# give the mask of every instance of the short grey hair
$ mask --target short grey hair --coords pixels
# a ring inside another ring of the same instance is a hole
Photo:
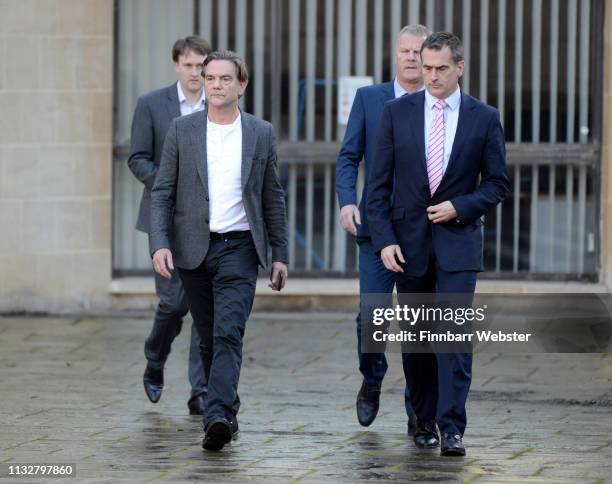
[[[403,27],[400,31],[397,36],[397,40],[403,35],[411,35],[425,38],[431,35],[432,31],[425,26],[421,24],[410,24]]]
[[[427,37],[423,43],[421,49],[421,56],[424,49],[427,49],[437,51],[439,51],[446,47],[450,49],[453,60],[456,63],[464,60],[463,53],[463,46],[461,41],[457,36],[450,32],[436,32]]]
[[[248,69],[246,64],[242,58],[238,56],[235,52],[227,50],[222,50],[220,51],[215,51],[209,54],[204,61],[201,76],[205,77],[206,66],[216,60],[224,60],[232,62],[235,65],[237,78],[239,82],[247,82],[249,77]]]

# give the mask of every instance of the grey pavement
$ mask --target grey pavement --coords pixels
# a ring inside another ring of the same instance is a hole
[[[243,405],[239,417],[242,432],[239,440],[216,455],[201,450],[201,419],[188,416],[186,404],[189,390],[187,380],[188,322],[176,341],[166,368],[166,387],[157,406],[147,401],[141,382],[144,366],[143,343],[151,323],[150,318],[72,318],[0,317],[0,469],[6,474],[8,465],[31,463],[75,463],[77,479],[0,478],[0,482],[358,482],[368,480],[387,482],[612,482],[612,355],[520,355],[476,354],[473,385],[468,408],[468,428],[464,440],[469,454],[464,458],[441,458],[438,451],[418,451],[406,435],[406,417],[403,410],[403,381],[399,354],[389,354],[390,369],[384,384],[379,416],[369,429],[358,426],[353,403],[361,381],[356,367],[354,319],[352,314],[255,313],[247,325],[243,370],[239,389]]]

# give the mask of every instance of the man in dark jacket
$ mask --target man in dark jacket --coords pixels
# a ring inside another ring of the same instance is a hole
[[[170,125],[174,118],[205,109],[205,99],[201,71],[204,60],[211,51],[209,44],[198,36],[190,36],[176,41],[172,50],[172,57],[178,81],[167,87],[148,93],[138,99],[132,125],[131,148],[128,163],[131,170],[144,186],[136,228],[145,233],[150,234],[150,211],[151,189],[155,180],[161,158],[163,143]],[[168,280],[155,273],[155,288],[159,300],[151,332],[145,342],[145,353],[147,364],[143,380],[146,393],[150,401],[155,403],[160,399],[164,383],[163,370],[174,339],[181,331],[182,319],[189,310],[182,285],[177,274]],[[191,386],[191,394],[188,404],[190,414],[201,414],[206,387],[199,352],[199,339],[196,329],[192,326],[189,362],[189,378]]]
[[[280,292],[287,278],[288,249],[284,193],[278,178],[275,138],[271,124],[241,111],[237,102],[248,84],[248,72],[243,61],[232,51],[211,52],[204,63],[204,82],[208,101],[207,109],[175,120],[168,131],[158,174],[152,192],[151,248],[154,268],[163,277],[170,278],[178,270],[201,341],[201,352],[207,388],[204,406],[205,450],[219,451],[238,432],[237,411],[237,390],[242,358],[242,341],[255,294],[258,266],[268,267],[268,247],[272,254],[271,288]]]

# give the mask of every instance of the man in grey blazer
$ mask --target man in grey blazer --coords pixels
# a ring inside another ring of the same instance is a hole
[[[132,124],[131,147],[128,164],[132,172],[144,185],[136,228],[150,235],[150,209],[151,191],[161,158],[163,143],[170,124],[174,118],[205,109],[205,99],[201,71],[204,60],[211,51],[209,44],[201,38],[194,35],[176,40],[172,50],[172,57],[178,81],[167,87],[148,93],[138,99]],[[176,275],[167,280],[155,273],[155,283],[156,293],[159,298],[152,329],[145,343],[145,353],[147,364],[143,378],[145,391],[150,401],[155,403],[160,399],[164,383],[163,370],[174,339],[181,331],[182,319],[189,311],[180,278]],[[191,393],[188,404],[190,414],[201,414],[203,410],[203,395],[206,390],[201,360],[199,356],[199,336],[192,326],[188,373],[191,386]]]
[[[166,138],[159,170],[152,192],[151,247],[154,267],[157,273],[168,279],[178,269],[201,342],[201,352],[207,388],[204,404],[204,449],[219,450],[237,434],[237,390],[242,357],[242,340],[254,298],[258,266],[268,266],[268,247],[272,253],[271,288],[280,291],[286,282],[288,257],[286,215],[283,190],[278,177],[275,141],[271,124],[238,110],[238,101],[248,84],[248,73],[244,63],[233,51],[212,52],[204,62],[203,72],[207,101],[207,110],[173,120]]]

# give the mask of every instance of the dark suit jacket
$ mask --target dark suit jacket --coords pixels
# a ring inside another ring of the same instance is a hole
[[[128,159],[129,167],[138,180],[144,184],[136,227],[139,231],[150,232],[150,208],[151,190],[153,186],[161,157],[163,144],[172,120],[180,116],[180,107],[176,82],[169,86],[155,91],[142,96],[138,99],[132,123],[130,155]]]
[[[359,164],[363,158],[365,162],[365,182],[361,200],[359,205],[362,225],[358,226],[358,236],[369,237],[368,220],[365,208],[367,199],[368,189],[367,181],[373,159],[376,135],[381,115],[386,102],[395,99],[393,81],[364,87],[358,89],[352,106],[346,131],[341,149],[337,158],[336,175],[336,189],[340,207],[357,203],[356,185]]]
[[[174,119],[168,131],[158,172],[152,191],[151,210],[151,254],[162,247],[172,249],[175,266],[185,269],[194,269],[202,263],[208,251],[210,232],[206,142],[207,110]],[[263,267],[267,267],[267,248],[271,245],[273,261],[288,262],[286,215],[283,190],[278,179],[276,148],[272,125],[249,114],[242,112],[242,200],[260,263]]]
[[[370,173],[367,209],[374,249],[378,251],[389,245],[399,244],[406,261],[404,269],[407,275],[422,276],[427,268],[431,251],[433,251],[441,268],[446,271],[483,271],[483,242],[481,217],[503,200],[510,188],[506,169],[504,137],[497,110],[466,94],[462,94],[457,129],[448,165],[434,197],[430,196],[425,154],[424,115],[425,92],[421,92],[387,103],[382,116],[376,146],[375,161]],[[443,224],[433,224],[427,219],[426,207],[451,200],[458,214],[457,219]],[[395,183],[393,202],[390,197]]]

